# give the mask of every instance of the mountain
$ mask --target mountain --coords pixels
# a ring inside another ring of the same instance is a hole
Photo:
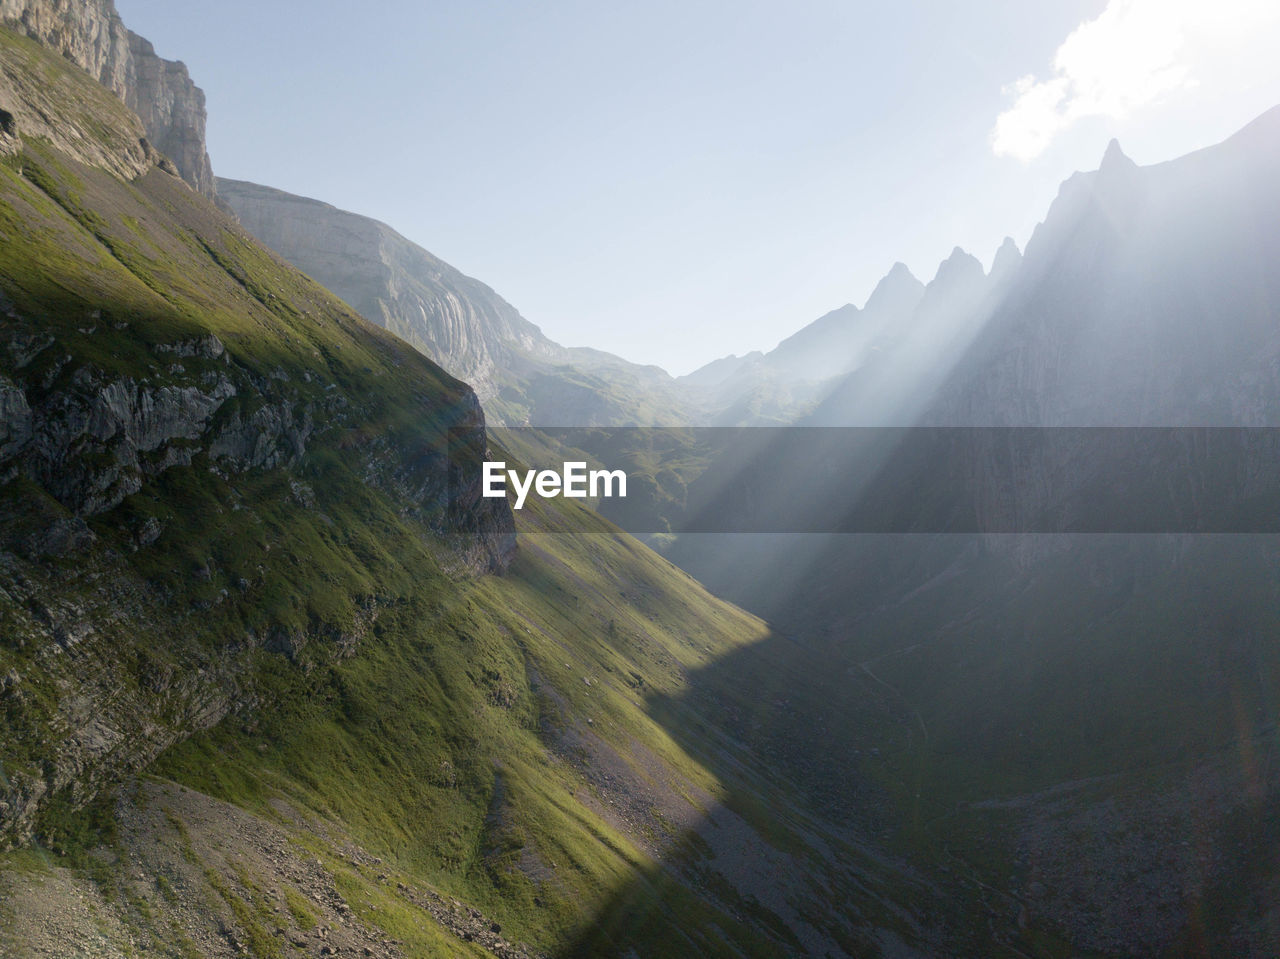
[[[471,383],[496,419],[511,425],[581,425],[681,423],[693,416],[676,383],[658,367],[636,365],[601,351],[560,347],[485,284],[466,276],[380,222],[315,201],[251,183],[218,179],[218,194],[251,233],[270,248],[353,306],[364,318],[400,336],[454,374]]]
[[[898,782],[895,822],[921,865],[927,861],[982,884],[1020,953],[1166,956],[1274,954],[1278,941],[1269,903],[1280,883],[1274,676],[1280,674],[1276,535],[1145,535],[694,536],[678,538],[665,553],[717,591],[753,610],[834,674],[872,681],[901,725],[880,728],[853,704],[842,708],[820,690],[788,692],[798,709],[791,749],[804,750],[800,729],[822,725],[825,744],[847,741],[846,761]],[[1010,250],[985,281],[976,262],[957,251],[938,272],[895,349],[840,380],[805,423],[827,425],[885,422],[937,426],[1274,426],[1280,413],[1280,193],[1272,172],[1280,158],[1280,108],[1218,145],[1166,163],[1140,168],[1113,142],[1098,170],[1069,178],[1019,261]],[[1018,495],[1041,509],[1056,489],[1082,488],[1093,464],[1071,458],[1019,462]],[[888,456],[877,481],[922,512],[951,481]],[[811,487],[803,499],[831,529],[830,497]],[[1107,463],[1118,475],[1151,473],[1151,461],[1133,457]],[[993,450],[974,447],[973,475]],[[752,475],[752,493],[770,488],[768,476]],[[1201,489],[1188,515],[1212,506]],[[1168,470],[1170,489],[1193,474]]]
[[[515,528],[504,505],[480,499],[472,482],[465,497],[451,496],[444,443],[449,431],[484,450],[484,418],[473,392],[248,241],[239,228],[138,147],[139,120],[112,94],[42,48],[6,32],[0,58],[15,90],[36,90],[33,102],[10,100],[19,146],[4,165],[4,276],[3,466],[11,627],[9,698],[21,752],[7,754],[5,838],[28,838],[42,809],[62,792],[87,799],[100,779],[144,764],[188,729],[220,719],[231,707],[236,676],[255,647],[278,647],[295,654],[315,637],[363,629],[360,592],[327,597],[319,583],[280,590],[281,565],[308,536],[321,536],[323,491],[356,483],[365,507],[425,528],[457,536],[454,563],[477,569],[499,569],[510,560]],[[117,682],[116,669],[156,668],[170,675],[185,654],[211,657],[207,683],[179,677],[161,688]],[[196,612],[208,622],[165,649],[140,640],[116,647],[122,622],[138,625],[141,635]],[[81,130],[92,144],[72,153],[21,131],[48,120],[50,107],[64,136]],[[349,526],[341,539],[316,546],[316,562],[358,547],[359,532]],[[41,649],[73,649],[56,671],[27,670]],[[282,553],[268,560],[274,522],[298,524]],[[214,638],[234,622],[240,643]],[[352,451],[342,466],[329,459],[344,446]],[[174,594],[187,597],[178,608],[164,608]]]
[[[982,322],[982,311],[996,303],[1018,271],[1023,256],[1012,239],[1007,237],[996,253],[990,274],[985,277],[977,260],[957,247],[926,288],[900,261],[881,280],[861,310],[849,304],[832,311],[788,337],[769,353],[723,358],[679,379],[715,411],[718,425],[780,425],[801,419],[823,425],[905,422],[922,407],[938,384],[929,378],[941,369],[941,358],[967,345],[965,323],[972,327]]]
[[[680,378],[683,382],[696,387],[717,387],[743,368],[753,365],[763,359],[764,354],[758,351],[753,351],[742,356],[730,355],[715,360]]]
[[[830,312],[782,341],[767,354],[725,358],[683,377],[680,382],[696,389],[718,413],[718,425],[782,425],[821,409],[827,397],[846,378],[866,370],[885,370],[881,378],[903,383],[910,371],[891,367],[885,357],[901,357],[914,337],[919,341],[929,321],[916,315],[926,294],[926,289],[900,261],[883,277],[861,310],[850,304]],[[884,406],[886,384],[877,381],[875,402]],[[935,291],[934,299],[938,304],[946,300],[946,295]],[[873,420],[881,413],[868,411]]]
[[[662,373],[587,350],[556,351],[493,293],[371,221],[256,187],[269,228],[293,229],[377,319],[423,336],[415,349],[258,243],[168,156],[105,65],[142,49],[102,4],[18,6],[0,40],[0,734],[0,953],[7,955],[726,956],[1275,956],[1280,850],[1276,692],[1280,548],[1274,535],[668,536],[675,567],[593,512],[565,500],[513,510],[478,495],[480,459],[521,460],[536,445],[490,431],[476,391],[422,354],[434,348],[493,374],[484,394],[506,422],[657,422],[698,410],[702,421],[1066,425],[1272,424],[1278,403],[1280,111],[1219,146],[1167,164],[1138,168],[1113,144],[1098,171],[1071,178],[1024,252],[1003,244],[989,272],[958,248],[924,285],[896,266],[861,310],[846,306],[769,355],[722,363],[673,388]],[[691,431],[589,431],[644,467],[636,506],[685,507],[708,450]],[[873,472],[890,505],[947,515],[943,470],[888,454]],[[798,507],[829,530],[848,474],[816,459],[807,486],[755,505],[767,515]],[[1043,507],[1080,465],[1020,460],[1019,493]],[[763,472],[742,487],[750,499],[778,486]],[[1110,466],[1151,474],[1150,461],[1122,456]],[[686,569],[767,620],[711,595]],[[1187,512],[1204,515],[1194,483]]]
[[[1035,229],[1024,258],[1010,238],[1002,244],[985,279],[979,261],[958,247],[924,288],[898,263],[861,309],[847,305],[818,319],[752,362],[729,357],[684,379],[713,393],[721,408],[761,394],[804,398],[775,409],[774,421],[828,426],[909,424],[992,425],[1270,425],[1276,388],[1275,235],[1268,219],[1278,207],[1264,170],[1276,151],[1278,119],[1273,109],[1226,142],[1179,159],[1141,169],[1112,140],[1097,171],[1077,174],[1064,183],[1044,222]]]
[[[336,209],[332,206],[247,182],[218,179],[218,192],[251,234],[334,292],[369,320],[391,331],[487,395],[495,394],[505,371],[538,360],[548,364],[568,361],[568,351],[553,343],[487,286],[464,275],[378,221]]]
[[[819,383],[856,368],[864,363],[881,338],[889,336],[906,324],[923,294],[924,288],[903,263],[896,263],[878,284],[862,310],[850,304],[831,311],[785,339],[767,354],[753,353],[743,357],[725,357],[681,378],[691,385],[712,387],[724,385],[728,379],[745,368],[753,369],[756,379],[768,377],[797,382]]]
[[[0,906],[0,952],[7,956],[495,956],[930,954],[964,940],[968,903],[875,842],[882,788],[820,758],[804,768],[828,787],[816,797],[794,788],[779,741],[758,738],[755,721],[790,713],[785,699],[760,699],[761,683],[820,672],[810,660],[775,653],[766,624],[723,601],[615,527],[573,503],[534,504],[516,518],[505,502],[479,497],[479,459],[512,456],[491,440],[475,391],[261,246],[142,140],[142,119],[56,48],[0,28],[0,57],[7,93],[0,177]]]
[[[901,283],[902,290],[897,296],[897,322],[878,341],[860,365],[828,383],[819,402],[804,421],[810,425],[911,425],[928,405],[958,352],[962,352],[1003,294],[1010,277],[1010,257],[1016,254],[1016,248],[1003,247],[1007,252],[1000,262],[1002,274],[986,275],[978,259],[958,247],[939,266],[934,278],[926,285]]]
[[[1138,168],[1113,140],[1098,171],[1069,178],[1028,244],[1026,257],[1005,297],[958,364],[928,417],[934,422],[1125,425],[1274,425],[1280,421],[1280,293],[1275,268],[1280,259],[1280,231],[1275,230],[1280,194],[1268,170],[1280,152],[1280,110],[1269,111],[1223,143],[1165,163]]]
[[[766,363],[783,376],[794,379],[825,380],[858,367],[867,361],[869,352],[878,348],[878,340],[893,337],[909,320],[924,293],[924,288],[903,263],[897,263],[878,284],[861,312],[850,304],[831,312],[783,341],[766,356]]]
[[[76,2],[69,0],[0,0],[0,23],[34,39],[83,69],[120,97],[129,109],[140,119],[151,147],[174,163],[181,177],[205,196],[214,197],[215,185],[205,142],[206,111],[204,94],[192,81],[184,64],[159,58],[150,42],[125,28],[111,0]],[[8,102],[14,102],[13,91],[0,90]]]

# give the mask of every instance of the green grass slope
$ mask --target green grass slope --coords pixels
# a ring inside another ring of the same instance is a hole
[[[919,885],[899,866],[864,853],[846,827],[825,825],[739,741],[661,704],[681,700],[692,675],[766,637],[763,623],[712,597],[689,577],[585,511],[568,523],[531,508],[521,516],[516,553],[506,508],[448,495],[447,432],[458,427],[478,451],[484,431],[471,391],[252,242],[237,225],[158,166],[122,180],[113,132],[137,122],[87,78],[30,41],[0,36],[6,73],[48,76],[40,103],[13,101],[19,141],[0,167],[0,405],[0,834],[11,851],[0,862],[0,947],[28,955],[32,917],[48,916],[42,936],[81,916],[84,933],[113,955],[314,955],[323,938],[372,955],[528,955],[515,938],[542,952],[737,955],[874,953],[882,925],[899,938],[922,934],[923,914],[893,904]],[[21,132],[36,115],[87,109],[102,127],[83,147]]]

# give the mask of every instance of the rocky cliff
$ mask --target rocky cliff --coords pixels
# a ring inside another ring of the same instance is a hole
[[[551,340],[486,284],[467,276],[382,223],[320,202],[252,183],[218,179],[218,194],[256,238],[354,307],[367,320],[393,332],[475,388],[493,419],[508,425],[635,425],[688,423],[696,415],[685,391],[660,368],[635,364],[599,350],[565,347]]]
[[[335,208],[328,204],[248,182],[218,179],[218,193],[255,237],[330,289],[368,319],[401,337],[488,397],[498,390],[501,373],[528,366],[531,361],[568,362],[568,351],[553,342],[485,284],[467,276],[378,221]]]
[[[215,184],[205,142],[206,111],[204,93],[194,85],[184,64],[159,58],[150,43],[125,27],[111,0],[0,0],[0,22],[29,36],[73,62],[119,96],[142,121],[150,145],[173,161],[184,180],[203,195],[214,196]]]

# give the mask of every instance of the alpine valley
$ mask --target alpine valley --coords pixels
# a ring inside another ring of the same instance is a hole
[[[1097,170],[1070,178],[1023,252],[1007,240],[990,270],[958,248],[926,283],[894,265],[863,307],[840,306],[763,353],[725,357],[685,377],[550,339],[492,290],[377,221],[269,186],[215,177],[205,142],[205,99],[186,71],[125,27],[110,0],[0,0],[0,956],[33,957],[570,956],[1266,957],[1280,952],[1280,537],[1256,534],[629,535],[623,528],[678,529],[721,451],[698,445],[692,426],[1280,426],[1280,107],[1215,148],[1141,168],[1113,142]],[[482,460],[523,468],[546,450],[628,471],[629,499],[508,501],[482,496]],[[802,501],[814,526],[834,519],[834,489],[817,484]],[[1026,478],[1032,498],[1061,487],[1062,470]]]

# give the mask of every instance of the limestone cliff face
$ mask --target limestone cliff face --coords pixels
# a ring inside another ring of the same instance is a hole
[[[498,372],[525,364],[530,357],[565,362],[569,355],[486,285],[465,275],[379,222],[323,203],[247,182],[218,179],[219,197],[232,208],[244,226],[258,239],[330,289],[367,318],[401,337],[477,390],[483,399],[493,394]]]
[[[125,88],[125,102],[141,117],[154,147],[174,161],[184,179],[202,194],[212,197],[216,191],[214,178],[205,143],[206,113],[204,92],[192,82],[184,63],[158,58],[150,41],[130,32],[129,41],[133,64],[133,80]]]
[[[274,468],[292,464],[304,453],[314,417],[309,406],[297,410],[287,397],[268,398],[259,391],[255,399],[262,403],[248,417],[236,413],[212,425],[219,410],[248,386],[242,374],[221,362],[228,359],[221,341],[211,334],[201,339],[159,345],[158,360],[169,363],[171,382],[158,386],[126,376],[114,378],[85,369],[74,377],[70,390],[50,392],[33,404],[21,384],[0,372],[0,479],[7,481],[22,475],[37,481],[76,516],[89,517],[110,509],[173,466],[189,466],[194,456],[206,451],[226,471],[239,474],[253,468]],[[21,334],[7,345],[20,344],[21,361],[12,371],[17,374],[57,345],[53,337],[32,341]],[[179,358],[210,360],[225,370],[207,370],[200,378],[189,374]]]
[[[354,307],[363,317],[397,335],[475,389],[491,419],[509,425],[635,425],[688,423],[692,419],[687,400],[672,377],[657,367],[637,365],[599,350],[561,347],[487,285],[464,274],[380,222],[313,200],[248,182],[217,179],[218,197],[257,239]]]
[[[125,27],[111,0],[0,0],[0,22],[44,44],[79,66],[121,98],[141,119],[151,145],[173,161],[184,180],[202,194],[212,197],[216,190],[205,143],[206,110],[204,94],[192,81],[184,64],[159,58],[150,43]]]

